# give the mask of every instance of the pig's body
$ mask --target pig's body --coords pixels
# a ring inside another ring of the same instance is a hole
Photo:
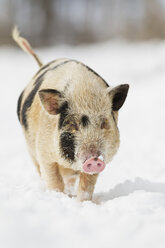
[[[119,146],[119,132],[117,126],[117,121],[118,109],[124,104],[128,89],[128,85],[122,85],[113,88],[108,86],[106,82],[96,73],[88,67],[78,61],[66,59],[59,59],[41,67],[21,95],[18,102],[18,116],[23,129],[31,156],[37,168],[49,189],[54,189],[62,192],[66,191],[66,186],[73,186],[75,181],[75,174],[80,176],[79,185],[77,195],[78,199],[83,200],[91,200],[97,177],[100,171],[104,169],[106,163],[110,162],[117,151]],[[101,154],[102,158],[98,158]]]

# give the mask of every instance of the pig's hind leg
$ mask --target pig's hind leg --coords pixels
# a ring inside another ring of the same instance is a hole
[[[94,174],[92,175],[84,173],[80,173],[80,177],[78,190],[77,199],[81,201],[92,200],[93,193],[95,185],[97,180],[98,174]]]

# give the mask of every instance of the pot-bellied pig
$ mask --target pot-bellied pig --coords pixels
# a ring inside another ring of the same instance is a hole
[[[39,71],[35,75],[19,97],[17,111],[19,120],[22,126],[30,154],[38,170],[45,182],[48,189],[54,189],[58,191],[65,192],[70,187],[74,185],[76,177],[74,175],[79,175],[79,183],[77,193],[77,197],[80,201],[87,200],[91,200],[97,178],[99,174],[112,159],[119,147],[119,131],[117,126],[118,116],[118,111],[122,106],[126,98],[129,87],[128,83],[113,87],[108,85],[98,74],[87,66],[80,62],[72,59],[57,59],[43,66],[42,63],[29,44],[25,39],[20,36],[18,31],[14,28],[13,35],[14,39],[24,50],[32,55],[37,61],[40,67]]]

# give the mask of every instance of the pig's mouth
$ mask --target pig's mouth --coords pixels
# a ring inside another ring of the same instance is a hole
[[[90,174],[94,174],[99,173],[104,170],[105,166],[105,164],[103,160],[103,156],[99,156],[97,159],[97,157],[93,157],[89,158],[88,159],[84,161],[83,166],[83,171],[86,173]]]

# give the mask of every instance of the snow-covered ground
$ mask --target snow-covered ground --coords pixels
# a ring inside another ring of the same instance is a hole
[[[45,247],[54,248],[82,248],[86,247],[105,248],[137,248],[165,248],[165,242],[165,122],[165,43],[155,42],[150,43],[130,44],[119,42],[109,42],[93,46],[75,47],[57,47],[49,49],[37,50],[45,63],[55,58],[62,57],[75,58],[87,64],[99,73],[111,85],[130,83],[130,91],[125,104],[120,112],[119,121],[119,127],[121,135],[121,144],[119,152],[114,159],[101,174],[96,186],[93,202],[78,202],[61,193],[46,190],[29,157],[22,132],[16,114],[16,105],[19,94],[37,70],[37,66],[34,61],[20,50],[12,48],[0,47],[0,54],[0,188],[0,248],[41,248]]]

